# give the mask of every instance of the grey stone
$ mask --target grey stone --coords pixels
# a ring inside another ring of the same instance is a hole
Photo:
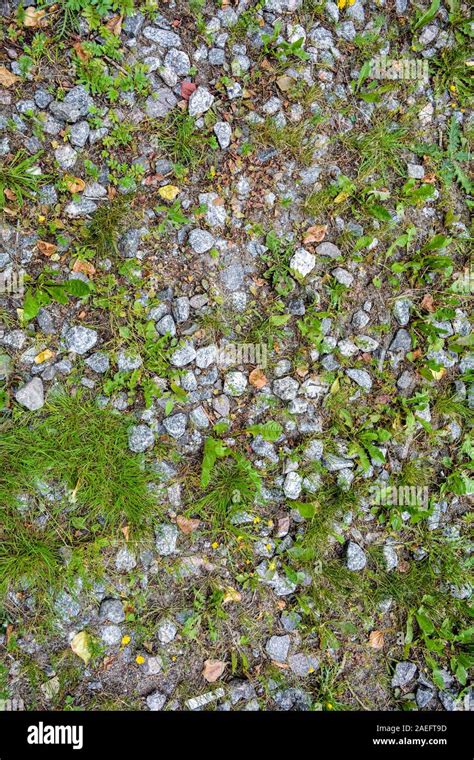
[[[79,85],[71,89],[66,95],[63,101],[55,101],[51,103],[49,107],[54,116],[64,121],[71,123],[77,122],[81,117],[86,116],[90,108],[93,104],[93,100],[83,86]]]
[[[184,51],[173,48],[167,52],[163,63],[172,70],[179,76],[186,76],[189,72],[191,65],[189,57]]]
[[[134,355],[124,351],[119,351],[117,358],[117,362],[118,370],[124,372],[130,372],[142,366],[142,360],[140,356]]]
[[[293,400],[296,396],[298,392],[299,386],[298,382],[294,379],[288,376],[275,380],[272,387],[275,395],[282,400],[287,401]]]
[[[102,374],[108,371],[110,362],[107,354],[103,352],[96,352],[86,359],[85,360],[85,364],[93,371],[97,373]]]
[[[226,373],[224,385],[224,393],[235,397],[240,396],[244,393],[248,383],[247,377],[243,372],[236,371]]]
[[[168,556],[175,553],[178,534],[178,530],[175,525],[163,523],[157,526],[155,530],[155,545],[157,553],[162,556]]]
[[[161,644],[165,645],[173,641],[176,635],[177,631],[177,626],[172,620],[168,619],[164,619],[158,624],[157,633],[158,638]]]
[[[226,149],[230,144],[232,134],[232,130],[230,125],[226,122],[221,121],[216,123],[213,128],[215,134],[220,145],[221,149]]]
[[[290,270],[295,273],[295,275],[301,279],[305,277],[314,269],[316,262],[316,257],[304,248],[300,248],[295,251],[295,253],[290,260]]]
[[[411,302],[407,299],[397,299],[393,307],[393,312],[395,317],[400,325],[404,327],[409,323],[410,317]]]
[[[209,419],[203,407],[199,406],[192,410],[190,414],[190,420],[196,427],[200,429],[204,429],[208,428],[210,424]]]
[[[146,698],[146,702],[147,706],[150,711],[161,711],[165,704],[167,699],[166,695],[157,690],[149,694]]]
[[[164,118],[177,104],[177,99],[171,90],[165,86],[154,91],[152,95],[147,98],[145,105],[146,114],[151,118]]]
[[[179,48],[181,44],[180,38],[176,33],[151,26],[148,26],[143,29],[143,37],[156,43],[161,47],[166,48]]]
[[[354,382],[365,390],[370,391],[372,384],[372,380],[369,373],[367,371],[358,369],[347,369],[346,372],[347,376],[351,378]]]
[[[367,561],[365,553],[359,545],[352,541],[349,541],[346,550],[346,564],[348,569],[352,571],[359,571],[363,569],[366,565]]]
[[[199,117],[210,109],[214,101],[214,97],[204,86],[200,86],[190,95],[188,106],[190,116]]]
[[[353,284],[354,280],[353,276],[345,269],[338,267],[331,271],[332,276],[340,283],[348,287],[349,287]]]
[[[288,499],[296,499],[300,496],[302,485],[302,477],[296,472],[289,472],[286,476],[284,483],[283,488],[285,495]]]
[[[77,147],[83,147],[87,141],[90,131],[90,127],[87,121],[82,121],[75,124],[71,127],[69,137],[71,144]]]
[[[150,428],[147,425],[141,424],[132,427],[129,432],[128,444],[130,451],[137,453],[141,453],[153,447],[155,440],[154,434]]]
[[[307,655],[303,653],[298,653],[288,657],[288,663],[291,671],[300,677],[306,677],[317,670],[319,667],[319,659],[313,655]]]
[[[135,555],[126,547],[122,547],[117,553],[115,560],[115,565],[116,569],[120,572],[128,572],[136,567],[137,563]]]
[[[334,244],[330,242],[322,242],[317,246],[316,251],[317,254],[323,256],[327,256],[334,259],[342,256],[340,249]]]
[[[121,630],[119,626],[114,624],[110,624],[102,627],[100,631],[101,638],[105,645],[111,647],[116,646],[120,644],[122,639],[122,634]]]
[[[396,353],[396,352],[405,353],[410,350],[412,346],[412,342],[411,337],[408,331],[402,328],[398,330],[389,347],[389,350]]]
[[[189,318],[190,310],[189,298],[185,295],[174,300],[172,306],[172,311],[175,319],[177,323],[185,322]]]
[[[207,231],[196,228],[191,231],[189,235],[189,243],[195,253],[201,254],[206,252],[210,250],[214,245],[215,241],[213,236]]]
[[[97,343],[98,335],[95,330],[82,326],[75,326],[68,329],[64,338],[67,349],[81,355],[86,353]]]
[[[56,149],[54,154],[56,159],[58,163],[62,169],[67,170],[72,169],[76,163],[78,154],[70,145],[66,144]]]
[[[194,346],[191,342],[187,342],[177,349],[172,355],[170,360],[173,365],[177,367],[182,367],[190,363],[194,360],[196,356],[196,352]]]
[[[417,672],[417,667],[415,664],[408,661],[404,661],[397,663],[391,683],[392,687],[404,687],[414,679]]]
[[[41,379],[37,377],[35,377],[26,384],[16,391],[15,396],[16,401],[30,411],[35,411],[43,407],[44,403],[44,394],[43,383]]]
[[[168,434],[177,439],[183,436],[186,430],[187,418],[185,414],[181,413],[177,413],[163,420],[163,425]]]
[[[172,337],[176,335],[176,326],[173,317],[169,314],[165,314],[156,324],[156,329],[159,334],[162,335],[168,334]]]
[[[102,600],[99,611],[99,620],[104,621],[108,620],[112,623],[119,624],[125,620],[125,614],[122,602],[118,599],[109,598]]]
[[[212,344],[211,345],[202,347],[196,351],[196,365],[201,369],[206,369],[216,362],[218,358],[218,349],[216,345]]]
[[[290,645],[290,639],[289,635],[285,635],[281,636],[272,636],[267,642],[265,648],[266,652],[272,660],[279,662],[285,662],[287,658]]]

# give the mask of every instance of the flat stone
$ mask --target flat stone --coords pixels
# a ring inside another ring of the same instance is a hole
[[[81,85],[71,89],[66,95],[62,101],[55,101],[51,103],[49,107],[54,116],[64,121],[71,123],[75,123],[82,117],[87,115],[94,102],[84,87]]]
[[[176,33],[151,26],[148,26],[143,29],[143,37],[156,43],[161,47],[166,48],[179,48],[181,44],[180,38]]]
[[[18,403],[31,411],[35,411],[43,407],[44,403],[44,391],[42,379],[35,377],[15,392],[15,398]]]
[[[302,485],[302,477],[296,472],[289,472],[286,476],[284,483],[283,488],[285,495],[288,499],[296,499],[300,496]]]
[[[193,344],[191,342],[187,342],[182,346],[175,351],[171,357],[170,361],[174,366],[178,367],[182,367],[190,363],[195,359],[196,355],[196,351]]]
[[[288,656],[288,663],[291,671],[300,677],[306,677],[316,671],[319,667],[319,662],[318,658],[312,655],[308,655],[301,653]]]
[[[177,439],[183,436],[186,430],[187,418],[185,414],[181,413],[177,413],[163,420],[163,425],[168,434]]]
[[[218,141],[220,146],[223,150],[227,148],[230,144],[231,140],[232,132],[231,126],[226,122],[221,121],[216,123],[213,129]]]
[[[290,269],[298,278],[302,279],[308,275],[314,268],[316,263],[316,257],[304,248],[299,248],[295,253],[290,260]]]
[[[85,359],[85,364],[93,371],[97,373],[102,374],[108,371],[110,363],[109,358],[107,354],[103,352],[97,352]]]
[[[166,695],[156,690],[150,694],[146,698],[146,702],[147,706],[150,711],[161,711],[165,704],[167,699]]]
[[[273,383],[273,393],[282,400],[289,401],[295,398],[299,389],[299,383],[294,379],[288,376],[275,380]]]
[[[100,631],[100,635],[103,642],[108,646],[115,646],[120,645],[122,638],[122,634],[121,630],[119,626],[114,624],[103,626]]]
[[[137,566],[137,561],[135,555],[126,547],[122,547],[117,553],[115,560],[115,566],[118,571],[123,572],[128,572],[133,569]]]
[[[358,369],[347,369],[346,372],[347,376],[351,378],[354,382],[366,391],[370,391],[372,384],[372,380],[369,373],[367,371]]]
[[[290,644],[290,639],[289,635],[284,635],[282,636],[273,636],[266,642],[265,650],[271,659],[281,663],[286,661]]]
[[[244,393],[248,383],[247,377],[244,373],[237,371],[227,373],[224,384],[224,393],[236,397],[240,396]]]
[[[157,635],[160,643],[165,645],[173,641],[176,635],[177,631],[177,626],[172,620],[168,619],[163,619],[159,624],[157,630]]]

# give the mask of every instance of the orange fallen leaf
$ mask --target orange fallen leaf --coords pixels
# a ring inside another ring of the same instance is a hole
[[[308,228],[303,238],[303,243],[305,244],[317,242],[321,242],[324,238],[328,229],[328,225],[316,225]]]
[[[126,525],[121,528],[121,532],[122,532],[124,536],[126,541],[128,542],[130,537],[130,526]]]
[[[226,667],[226,663],[218,660],[209,659],[204,662],[204,668],[202,672],[204,679],[210,683],[217,681],[222,675]]]
[[[49,243],[45,241],[37,241],[36,245],[39,251],[44,255],[48,257],[52,256],[57,250],[57,244]]]
[[[95,267],[89,262],[79,259],[74,263],[72,271],[75,272],[80,272],[88,276],[92,276],[96,271]]]
[[[16,201],[17,197],[15,193],[13,191],[8,188],[7,187],[4,191],[4,193],[7,199],[11,201]]]
[[[383,631],[375,630],[370,633],[369,637],[368,644],[371,648],[378,650],[382,649],[384,645],[384,636]]]
[[[200,523],[198,519],[187,518],[181,515],[179,515],[176,519],[177,524],[180,530],[185,534],[190,534],[199,527]]]
[[[21,78],[8,70],[5,66],[0,66],[0,85],[4,87],[10,87],[20,80]]]
[[[265,386],[268,382],[267,378],[261,369],[257,368],[250,372],[249,376],[249,380],[250,384],[259,389]]]
[[[238,591],[232,587],[226,587],[225,592],[222,603],[223,605],[232,602],[240,602],[242,597]]]
[[[75,193],[82,192],[85,188],[86,184],[84,180],[80,178],[76,177],[67,177],[65,180],[66,187],[71,193]]]

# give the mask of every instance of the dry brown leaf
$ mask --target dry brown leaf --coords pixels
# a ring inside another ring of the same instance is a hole
[[[435,310],[434,304],[433,301],[433,296],[429,293],[425,294],[421,302],[421,308],[429,312],[434,312]]]
[[[86,52],[82,46],[81,42],[76,42],[72,45],[77,55],[82,62],[87,62],[90,58],[90,54]]]
[[[250,372],[249,376],[249,380],[250,384],[259,389],[265,386],[268,382],[267,378],[261,369],[257,368]]]
[[[88,276],[94,275],[96,271],[95,267],[89,262],[79,259],[74,263],[72,271],[75,272],[80,272]]]
[[[68,177],[65,181],[66,186],[70,193],[75,193],[82,192],[85,188],[86,184],[84,180],[80,178],[76,177]]]
[[[210,683],[217,681],[222,675],[226,667],[226,663],[218,660],[209,659],[204,662],[204,668],[202,672],[204,679]]]
[[[25,10],[25,13],[23,23],[25,27],[34,28],[43,27],[47,25],[47,20],[45,19],[46,11],[41,9],[37,9],[31,6]]]
[[[57,250],[57,244],[49,243],[45,241],[37,241],[36,245],[39,251],[44,255],[48,257],[52,256]]]
[[[110,31],[116,36],[120,36],[122,29],[123,15],[116,15],[111,18],[106,24],[106,28]]]
[[[8,70],[5,66],[0,66],[0,85],[4,87],[10,87],[20,80],[21,78]]]
[[[294,84],[294,79],[287,75],[283,75],[278,77],[276,81],[278,88],[283,92],[289,91]]]
[[[370,633],[369,637],[368,644],[371,648],[378,650],[382,649],[384,645],[384,636],[383,631],[375,630]]]
[[[307,244],[311,243],[320,242],[324,239],[329,225],[314,225],[316,226],[309,227],[305,234],[303,238],[303,244]]]
[[[17,200],[17,196],[16,195],[13,191],[8,188],[5,188],[4,193],[7,199],[11,201],[15,201]]]
[[[201,522],[197,519],[187,518],[181,515],[179,515],[176,519],[177,524],[180,530],[185,534],[189,534],[198,528]]]

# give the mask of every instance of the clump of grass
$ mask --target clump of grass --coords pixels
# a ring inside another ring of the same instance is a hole
[[[69,498],[70,504],[76,505],[75,515],[82,512],[88,523],[99,519],[104,525],[117,525],[122,519],[136,526],[140,525],[152,510],[154,502],[148,487],[149,476],[141,466],[139,459],[128,451],[128,422],[109,410],[97,408],[93,403],[80,398],[73,399],[65,394],[58,394],[47,404],[47,416],[33,416],[29,424],[19,425],[4,423],[0,443],[0,503],[3,509],[11,512],[17,504],[17,497],[22,494],[38,495],[38,480],[64,484],[73,491]]]
[[[130,196],[119,195],[112,202],[98,208],[94,215],[92,220],[85,229],[85,243],[87,247],[95,251],[99,257],[104,257],[114,253],[120,255],[118,248],[118,241],[120,236],[126,229],[130,220],[131,213],[130,210],[131,203]]]
[[[0,596],[4,595],[9,587],[16,587],[21,584],[28,587],[46,586],[53,583],[58,576],[62,564],[60,552],[60,544],[55,534],[49,531],[45,532],[39,530],[32,525],[24,526],[17,520],[6,517],[2,512],[2,533],[0,533]]]
[[[401,152],[407,144],[409,135],[407,127],[394,127],[384,122],[380,122],[363,134],[348,140],[361,156],[361,162],[359,166],[359,178],[367,177],[377,172],[385,177],[387,168],[393,170],[402,177],[405,170],[401,158]]]
[[[266,147],[270,146],[278,150],[305,165],[309,165],[311,162],[314,148],[309,138],[308,123],[304,121],[298,124],[288,125],[280,127],[276,124],[272,118],[267,118],[263,124],[255,125],[252,132],[254,142],[258,145]]]
[[[35,165],[41,152],[29,157],[25,150],[19,150],[11,160],[5,163],[0,166],[0,210],[5,208],[7,200],[9,194],[14,194],[17,203],[21,207],[26,198],[32,198],[34,194],[48,179],[47,175],[35,173]]]
[[[194,168],[203,162],[208,146],[208,140],[203,137],[201,133],[195,130],[195,120],[188,113],[178,110],[173,112],[154,127],[153,145],[168,159],[176,165],[187,168]]]

